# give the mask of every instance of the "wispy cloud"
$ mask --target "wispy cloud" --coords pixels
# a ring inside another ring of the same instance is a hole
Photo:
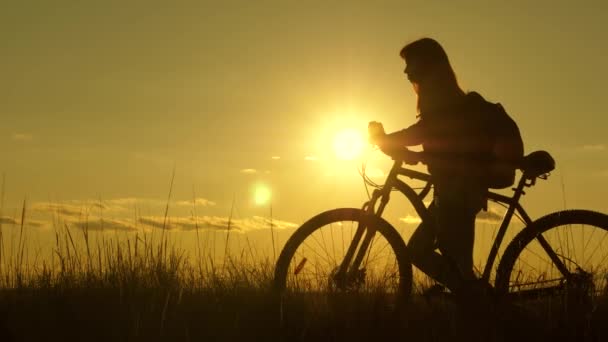
[[[100,200],[71,200],[59,202],[37,202],[32,204],[31,208],[36,211],[57,214],[57,215],[73,217],[86,216],[93,214],[97,215],[101,212],[108,213],[123,213],[131,210],[135,207],[147,206],[158,207],[164,207],[167,203],[166,201],[155,199],[129,198],[116,198],[118,199]],[[216,202],[200,197],[194,200],[194,205],[201,206],[215,206]],[[193,200],[177,200],[169,203],[170,206],[182,207],[186,206],[190,208],[193,204]]]
[[[128,209],[128,207],[137,203],[137,200],[133,198],[122,198],[124,199],[104,200],[71,200],[59,202],[36,202],[32,204],[31,208],[36,211],[43,212],[52,213],[64,216],[74,216],[87,215],[92,211],[104,211],[108,212],[113,211],[123,211]]]
[[[188,200],[174,202],[176,206],[185,206],[190,207],[194,205],[199,206],[215,206],[216,204],[215,202],[208,200],[204,198],[196,198],[193,202],[192,200],[188,201]]]
[[[38,212],[57,215],[60,225],[67,224],[73,227],[84,228],[94,231],[104,230],[113,231],[131,231],[167,228],[165,229],[187,231],[196,229],[221,230],[227,230],[229,226],[231,230],[242,232],[256,230],[269,229],[272,223],[273,229],[281,229],[296,228],[298,224],[281,220],[258,216],[246,218],[232,218],[216,216],[150,216],[124,217],[126,212],[133,206],[139,206],[143,204],[149,204],[160,207],[166,205],[166,201],[150,199],[126,198],[84,201],[80,200],[63,201],[59,203],[47,202],[37,202],[32,204],[31,209]],[[217,204],[209,199],[199,197],[194,200],[194,204],[200,206],[213,206]],[[193,200],[180,200],[170,203],[170,206],[178,206],[189,207],[193,206]],[[7,217],[3,217],[1,222],[9,224],[20,224],[17,220]],[[51,222],[45,225],[52,226]],[[33,220],[27,223],[33,224]]]
[[[140,199],[132,197],[129,197],[125,198],[121,198],[105,200],[101,200],[102,202],[103,203],[108,204],[112,204],[121,206],[125,206],[137,204],[139,202],[143,201],[143,199]]]
[[[586,144],[581,147],[582,150],[587,151],[602,151],[606,150],[606,145],[604,144]]]
[[[295,223],[275,219],[271,219],[267,217],[255,216],[251,218],[237,220],[237,227],[239,227],[243,230],[251,230],[270,229],[271,225],[273,229],[284,229],[297,228],[299,225]]]
[[[277,230],[298,228],[299,224],[281,220],[258,216],[247,218],[238,219],[216,216],[143,216],[135,218],[109,218],[96,215],[81,215],[80,211],[71,210],[63,207],[59,209],[69,214],[61,215],[56,223],[45,221],[26,219],[25,224],[30,227],[51,227],[56,224],[92,231],[118,231],[131,232],[154,229],[163,229],[178,231],[191,231],[196,229],[207,230],[225,231],[229,230],[243,233],[251,231],[268,229],[272,228]],[[0,220],[1,224],[17,226],[21,224],[20,219],[6,216],[1,216]]]
[[[285,229],[299,227],[294,223],[273,219],[272,221],[267,217],[253,216],[252,218],[238,219],[230,219],[227,217],[209,216],[187,217],[169,217],[165,220],[164,216],[147,216],[139,219],[139,222],[145,225],[156,228],[162,228],[176,230],[190,230],[199,229],[222,230],[233,230],[243,232],[255,230],[270,229],[271,223],[273,229]]]
[[[4,217],[0,217],[0,223],[4,224],[15,225],[21,223],[15,219],[15,218],[4,216],[3,216]]]
[[[488,208],[487,212],[482,210],[476,217],[477,222],[495,223],[502,221],[504,215],[493,208]],[[412,225],[416,224],[420,224],[422,221],[420,217],[407,214],[405,217],[399,218],[399,221]]]
[[[140,230],[135,221],[134,220],[120,219],[111,219],[95,217],[86,220],[72,221],[67,223],[78,228],[96,231],[103,231],[107,230],[112,231],[123,231],[132,232]]]
[[[17,225],[21,225],[21,221],[22,220],[18,219],[12,217],[4,216],[0,218],[0,224]],[[24,224],[27,226],[40,227],[48,224],[47,222],[43,221],[26,218]]]
[[[274,160],[278,160],[282,157],[278,156],[272,156],[271,159]]]
[[[166,201],[155,199],[138,198],[130,197],[126,198],[121,198],[102,200],[97,200],[98,206],[101,210],[102,208],[104,212],[121,212],[130,211],[137,207],[146,206],[162,206],[166,205]],[[75,200],[69,202],[78,205],[85,206],[95,201],[89,200],[79,201]]]
[[[244,169],[241,169],[240,172],[244,174],[254,174],[258,172],[256,169],[248,168]]]
[[[32,205],[32,209],[36,211],[54,213],[62,216],[66,216],[73,217],[80,216],[87,213],[91,207],[82,205],[78,205],[65,203],[55,203],[43,202],[39,202]],[[100,208],[99,204],[94,204],[92,207]]]
[[[31,134],[25,133],[13,133],[12,136],[12,140],[17,141],[25,142],[33,140],[33,136]]]
[[[210,229],[223,230],[228,228],[228,218],[218,217],[207,217],[205,216],[196,218],[194,217],[168,217],[166,218],[162,216],[148,216],[139,218],[139,222],[150,227],[162,229],[163,228],[173,230],[193,230],[197,228],[200,229]]]

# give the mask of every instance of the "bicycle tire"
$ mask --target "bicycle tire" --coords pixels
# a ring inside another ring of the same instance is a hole
[[[542,236],[549,244],[559,258],[572,274],[590,274],[596,290],[607,290],[606,277],[608,268],[599,269],[608,259],[608,215],[597,212],[585,210],[566,210],[549,214],[533,222],[518,233],[506,248],[498,266],[495,285],[497,294],[502,295],[524,293],[543,293],[542,290],[549,288],[551,282],[555,285],[560,284],[562,289],[568,289],[569,281],[566,277],[554,279],[555,274],[561,272],[547,254],[543,255],[542,245],[538,242],[537,237]],[[547,267],[553,268],[542,270],[533,263],[535,257],[548,259]],[[524,269],[529,270],[537,268],[539,272],[531,274],[525,274]],[[602,254],[596,256],[597,250],[603,247]],[[534,283],[523,279],[536,280]],[[592,253],[585,256],[588,249]],[[567,291],[561,291],[562,296]]]
[[[290,277],[295,278],[301,274],[295,271],[290,274],[290,268],[299,267],[294,258],[299,248],[314,234],[319,231],[323,232],[322,228],[336,223],[345,222],[363,223],[368,227],[373,225],[382,238],[386,240],[395,257],[398,283],[395,287],[396,291],[392,295],[394,302],[389,304],[394,308],[398,308],[407,302],[411,293],[412,283],[412,268],[410,260],[407,254],[405,243],[395,228],[382,218],[371,216],[363,210],[354,208],[340,208],[321,213],[307,221],[295,231],[293,235],[289,238],[280,254],[276,264],[273,284],[275,292],[282,295],[289,294],[290,291],[298,292],[290,288]],[[347,290],[337,291],[333,289],[318,289],[317,293],[328,297],[349,291]],[[340,226],[342,233],[347,229],[344,224]],[[330,274],[325,274],[330,283]],[[312,289],[305,289],[301,292],[316,290]],[[354,292],[361,291],[361,288],[352,290]],[[382,289],[377,288],[371,292]]]

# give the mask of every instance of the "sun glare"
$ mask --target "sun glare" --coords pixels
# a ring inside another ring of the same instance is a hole
[[[340,131],[334,136],[334,140],[333,145],[334,151],[337,158],[343,160],[351,160],[356,158],[360,156],[362,152],[365,145],[365,141],[363,135],[359,131],[352,129],[345,129]]]
[[[254,201],[256,205],[263,205],[268,204],[271,198],[271,192],[269,188],[267,186],[263,185],[258,185],[255,187],[254,194]]]

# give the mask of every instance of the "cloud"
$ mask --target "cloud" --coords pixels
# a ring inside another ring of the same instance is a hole
[[[97,201],[99,208],[104,210],[106,212],[120,212],[131,211],[134,207],[143,206],[161,206],[166,205],[166,201],[164,201],[153,199],[146,199],[140,198],[129,197],[123,198],[112,199]],[[95,202],[90,200],[86,200],[84,201],[70,201],[70,203],[79,204],[77,205],[86,206],[90,203]]]
[[[84,215],[88,215],[91,213],[98,214],[102,212],[107,213],[123,213],[131,210],[135,206],[149,206],[164,207],[167,203],[166,201],[154,199],[128,198],[116,198],[118,199],[100,200],[69,200],[58,203],[52,202],[37,202],[32,205],[32,209],[36,211],[56,214],[69,217],[76,217]],[[199,206],[213,206],[217,203],[201,197],[195,199],[195,204]],[[193,204],[192,200],[177,200],[168,204],[171,206],[176,206],[181,207],[186,206],[191,207]]]
[[[247,230],[270,229],[271,223],[273,229],[284,229],[297,228],[299,225],[295,223],[273,219],[271,220],[270,218],[258,216],[254,216],[251,218],[239,220],[238,219],[237,223],[243,230]]]
[[[588,144],[582,146],[582,149],[586,151],[602,151],[606,150],[606,145],[604,144]]]
[[[167,203],[160,200],[151,200],[131,198],[120,198],[111,200],[83,201],[73,200],[60,203],[44,202],[37,202],[32,205],[32,209],[44,213],[58,214],[61,224],[65,223],[71,226],[91,230],[105,230],[132,231],[144,229],[163,229],[188,231],[197,229],[222,230],[227,230],[230,222],[230,230],[245,232],[255,230],[269,229],[272,223],[273,229],[282,229],[295,228],[300,225],[294,223],[260,216],[255,216],[248,218],[231,219],[227,217],[213,216],[166,216],[142,216],[134,218],[122,218],[129,206],[145,203],[149,203],[163,207]],[[196,198],[194,201],[197,206],[213,206],[217,203],[204,198]],[[170,203],[170,205],[192,207],[193,200],[181,200]],[[2,216],[2,222],[9,224],[19,224],[18,220]],[[26,224],[35,225],[39,223],[27,219]],[[112,212],[119,216],[119,218],[111,218]],[[44,223],[50,227],[51,223]]]
[[[487,212],[482,210],[482,211],[478,213],[476,218],[477,222],[481,222],[492,223],[501,222],[503,218],[503,214],[492,208],[488,208]],[[422,221],[420,217],[407,214],[406,217],[400,218],[399,217],[399,221],[412,225],[416,224],[420,224]]]
[[[162,201],[154,200],[143,200],[132,198],[120,198],[122,199],[102,200],[70,200],[59,202],[37,202],[32,205],[32,209],[43,212],[51,212],[66,216],[76,216],[84,214],[88,214],[91,210],[116,211],[124,211],[130,208],[129,206],[144,202],[152,202],[159,205],[163,203]]]
[[[274,160],[279,160],[280,158],[280,156],[272,156],[271,159]]]
[[[164,216],[147,216],[139,218],[139,222],[150,227],[161,229],[163,228],[173,230],[188,230],[203,229],[210,229],[223,230],[228,228],[228,218],[218,217],[212,217],[204,216],[196,218],[194,217],[169,217],[165,218]]]
[[[240,170],[241,173],[248,174],[254,174],[258,172],[256,169],[247,168],[245,169]]]
[[[15,141],[19,141],[24,142],[33,140],[33,136],[31,134],[23,133],[15,133],[12,135],[12,139]]]
[[[20,224],[20,221],[17,221],[15,218],[3,216],[4,217],[0,217],[0,224],[6,224],[15,225]]]
[[[71,227],[93,231],[139,231],[143,229],[160,229],[164,228],[169,230],[190,231],[197,229],[202,229],[223,231],[228,230],[230,222],[230,230],[241,232],[246,232],[254,230],[261,230],[273,228],[279,230],[283,229],[298,228],[298,224],[281,220],[258,216],[240,219],[216,216],[166,216],[143,216],[136,218],[114,218],[102,217],[97,214],[90,215],[86,208],[71,205],[50,203],[36,203],[37,210],[49,211],[60,214],[58,225],[66,224]],[[54,225],[50,222],[26,219],[26,226],[40,227],[45,226],[50,227]],[[4,216],[0,218],[0,223],[11,225],[20,225],[20,219]],[[190,201],[187,205],[193,205]],[[205,199],[196,199],[200,201]]]
[[[129,198],[120,198],[116,199],[102,200],[103,203],[117,205],[121,206],[132,205],[136,204],[143,201],[143,199],[140,199],[132,197],[127,197]]]
[[[191,201],[184,200],[186,201],[178,201],[174,203],[177,206],[185,206],[190,207],[194,205],[203,206],[215,206],[216,204],[215,202],[208,200],[204,198],[196,198],[194,201],[190,200]]]
[[[91,219],[78,221],[66,222],[68,224],[76,227],[82,229],[101,231],[109,230],[114,231],[128,231],[128,232],[141,230],[139,228],[133,220],[119,219],[108,219],[95,217]]]
[[[98,213],[102,211],[107,212],[119,212],[129,210],[128,205],[133,204],[138,202],[131,202],[131,199],[118,199],[116,200],[109,200],[105,201],[93,200],[72,200],[61,202],[37,202],[33,204],[31,208],[36,211],[57,214],[63,216],[76,216],[89,215],[91,211]],[[161,205],[162,201],[156,201]]]
[[[221,230],[228,230],[230,221],[230,230],[234,230],[243,232],[255,230],[270,229],[271,221],[269,218],[257,216],[251,218],[239,219],[230,219],[227,217],[209,216],[187,217],[167,217],[166,221],[164,216],[148,216],[139,218],[139,222],[150,227],[162,229],[164,227],[171,230],[193,230],[198,229]],[[299,227],[294,223],[273,219],[272,224],[273,229],[285,229]]]
[[[36,211],[54,213],[63,216],[73,217],[76,216],[80,216],[84,214],[88,211],[86,207],[82,205],[77,205],[65,203],[36,202],[32,205],[32,209]]]
[[[4,217],[0,217],[0,224],[18,225],[20,226],[21,225],[21,221],[22,220],[11,217],[3,216]],[[30,219],[29,220],[26,216],[25,222],[25,226],[42,227],[40,226],[48,225],[48,222]]]

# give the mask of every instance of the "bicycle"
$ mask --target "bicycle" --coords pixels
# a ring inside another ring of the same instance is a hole
[[[407,246],[399,232],[388,222],[381,217],[394,189],[408,199],[423,222],[430,219],[427,205],[423,201],[432,190],[431,175],[403,166],[405,160],[412,164],[420,160],[421,153],[405,150],[398,156],[392,156],[394,163],[383,186],[378,186],[361,208],[338,208],[318,214],[299,227],[286,243],[276,263],[273,287],[283,297],[294,294],[311,295],[315,298],[324,298],[321,302],[343,294],[366,294],[385,293],[391,298],[391,307],[398,307],[411,299],[413,277],[411,261],[408,256]],[[538,179],[546,180],[555,166],[553,158],[546,151],[536,151],[524,157],[519,167],[522,173],[510,197],[489,190],[487,196],[489,201],[502,203],[507,209],[491,247],[480,280],[490,285],[494,275],[494,293],[498,296],[512,296],[518,298],[538,298],[551,295],[581,299],[607,290],[608,270],[604,263],[608,258],[608,247],[604,240],[608,234],[608,215],[588,210],[563,210],[532,220],[519,202],[526,189],[535,185]],[[526,225],[505,248],[495,270],[499,250],[511,221],[515,215]],[[426,182],[424,186],[416,189],[402,180],[398,176]]]

